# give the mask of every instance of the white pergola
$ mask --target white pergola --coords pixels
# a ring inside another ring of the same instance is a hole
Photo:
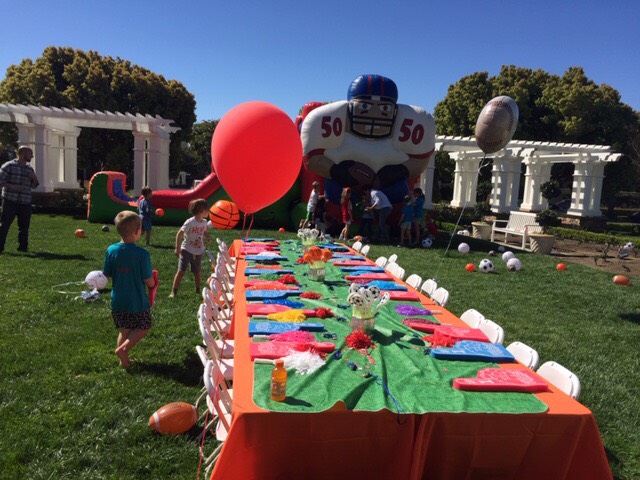
[[[34,154],[33,165],[41,183],[36,191],[45,192],[52,192],[56,189],[78,189],[77,176],[77,140],[82,128],[95,128],[132,131],[134,138],[134,190],[138,192],[145,184],[154,189],[166,189],[169,185],[169,156],[170,134],[181,129],[170,125],[175,121],[157,116],[82,109],[75,109],[0,103],[0,122],[14,122],[18,128],[19,144],[30,146]]]
[[[493,160],[492,177],[491,210],[496,213],[504,213],[515,210],[528,211],[539,211],[547,208],[547,202],[540,194],[540,184],[550,180],[551,166],[555,163],[573,163],[575,166],[571,204],[568,214],[579,217],[598,217],[602,215],[600,205],[605,163],[617,161],[622,154],[612,152],[610,146],[560,143],[532,141],[512,140],[505,148],[487,157]],[[478,147],[473,137],[436,136],[436,151],[447,151],[455,163],[454,191],[451,206],[456,207],[471,206],[475,205],[477,181],[480,166],[485,155]],[[424,192],[432,192],[435,164],[432,160],[419,180]],[[523,204],[518,205],[518,196],[522,163],[526,166]],[[425,208],[434,208],[429,196],[425,203]]]

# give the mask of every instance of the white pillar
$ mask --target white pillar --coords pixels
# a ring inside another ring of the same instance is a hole
[[[169,187],[169,146],[170,144],[169,135],[164,132],[152,134],[149,138],[149,147],[150,145],[149,158],[148,184],[153,190],[166,189]]]
[[[491,208],[492,212],[498,213],[509,212],[513,210],[518,210],[518,198],[521,168],[521,157],[497,157],[493,158],[492,178]]]
[[[450,204],[453,207],[470,207],[475,205],[476,201],[476,192],[480,159],[472,158],[465,158],[464,154],[456,153],[449,154],[454,160],[456,165],[455,169],[453,198]]]
[[[134,196],[139,195],[141,190],[146,184],[148,172],[147,169],[149,161],[149,135],[150,134],[133,130],[134,142],[134,183],[133,187],[134,191]]]
[[[419,185],[425,195],[424,209],[432,210],[434,207],[432,200],[435,165],[435,155],[427,166],[424,172],[420,175]]]
[[[536,158],[524,160],[526,167],[524,191],[523,202],[520,207],[520,211],[535,212],[543,210],[547,207],[547,200],[543,198],[540,192],[540,188],[542,184],[550,180],[551,176],[551,169],[552,165],[549,163],[536,163]]]
[[[602,186],[604,175],[604,164],[593,162],[576,162],[573,178],[573,184],[571,204],[568,214],[581,217],[597,217],[602,216],[600,205]]]
[[[35,171],[39,181],[39,186],[34,190],[38,192],[53,192],[53,173],[49,159],[49,150],[50,152],[49,138],[50,130],[43,125],[23,124],[18,124],[18,130],[19,144],[28,146],[33,150],[34,157],[31,163]]]
[[[49,153],[49,160],[51,171],[53,188],[74,189],[78,189],[77,174],[77,139],[81,130],[77,128],[72,131],[50,131],[49,138],[50,142]]]

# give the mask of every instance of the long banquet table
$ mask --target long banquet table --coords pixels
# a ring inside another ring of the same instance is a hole
[[[250,342],[244,285],[247,263],[240,254],[242,242],[235,241],[230,253],[237,258],[234,317],[235,362],[233,384],[233,412],[231,428],[211,477],[216,480],[220,479],[396,479],[611,479],[611,473],[594,416],[590,410],[550,385],[550,391],[535,395],[549,408],[546,412],[512,414],[431,412],[423,414],[399,415],[390,410],[368,411],[348,410],[342,401],[327,410],[315,413],[282,413],[265,410],[254,403],[254,366],[249,353]],[[438,319],[463,327],[463,322],[444,309]],[[525,369],[521,364],[500,364],[501,368]],[[424,305],[434,305],[425,297],[420,299]]]

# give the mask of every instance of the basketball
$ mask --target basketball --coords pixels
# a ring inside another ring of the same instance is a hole
[[[217,202],[210,208],[209,215],[213,227],[217,229],[231,229],[236,226],[240,219],[239,210],[235,203],[225,200],[221,200]]]
[[[162,434],[180,434],[185,432],[194,426],[198,418],[198,414],[197,410],[194,406],[184,402],[174,402],[163,406],[159,409],[150,417],[148,422],[150,427],[155,431]]]

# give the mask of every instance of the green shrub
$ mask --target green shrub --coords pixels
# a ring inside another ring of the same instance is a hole
[[[559,182],[555,180],[551,180],[543,183],[540,187],[540,192],[542,197],[548,200],[550,200],[561,195],[562,191]]]
[[[481,202],[478,202],[474,207],[474,216],[475,216],[477,220],[482,220],[484,216],[485,216],[491,213],[491,209],[489,203],[485,201]]]
[[[637,239],[612,235],[589,232],[590,231],[565,228],[561,227],[552,227],[547,230],[549,233],[554,235],[558,238],[570,239],[582,242],[599,243],[603,244],[607,243],[613,245],[623,245],[629,242],[637,241]]]
[[[562,223],[561,219],[558,216],[556,212],[548,209],[546,209],[536,214],[536,221],[540,226],[545,227],[556,227],[561,225]]]

